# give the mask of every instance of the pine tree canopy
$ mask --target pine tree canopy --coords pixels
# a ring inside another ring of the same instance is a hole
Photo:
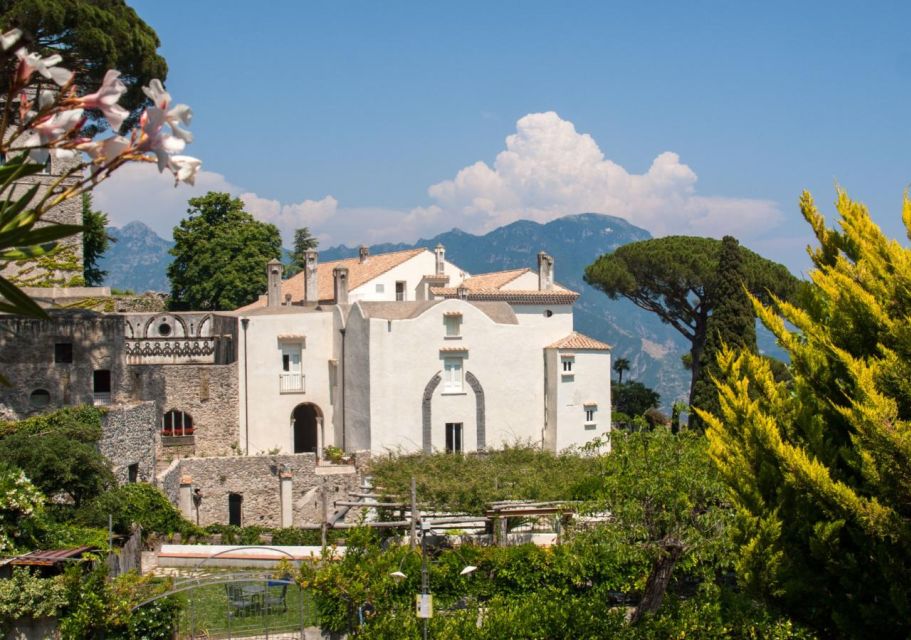
[[[864,207],[839,190],[837,200],[841,231],[827,228],[810,195],[804,192],[800,206],[820,245],[810,253],[815,266],[802,307],[775,298],[767,306],[754,297],[752,302],[762,322],[773,332],[790,356],[790,382],[777,382],[769,361],[749,351],[724,349],[719,360],[720,413],[701,413],[709,426],[710,454],[730,488],[740,515],[740,574],[747,585],[784,606],[794,617],[814,625],[824,636],[904,638],[911,634],[911,338],[911,250],[884,236]],[[903,221],[911,234],[911,203],[905,194]]]
[[[614,299],[625,297],[641,308],[654,313],[664,322],[672,326],[689,340],[691,345],[691,399],[695,381],[699,378],[702,351],[706,337],[707,321],[719,302],[719,264],[722,242],[711,238],[680,236],[670,236],[623,245],[611,254],[603,255],[585,269],[585,281]],[[747,289],[762,300],[769,300],[769,293],[789,300],[798,290],[799,282],[784,266],[766,259],[743,247],[739,247]]]
[[[23,30],[23,38],[19,44],[43,55],[60,54],[63,58],[61,66],[76,73],[81,94],[96,91],[108,69],[116,69],[122,72],[121,78],[129,89],[118,102],[131,113],[124,126],[132,126],[148,101],[141,88],[154,78],[166,80],[168,70],[166,62],[157,52],[160,43],[157,34],[122,0],[0,0],[0,26],[4,31],[16,27]],[[5,75],[0,90],[6,94]]]

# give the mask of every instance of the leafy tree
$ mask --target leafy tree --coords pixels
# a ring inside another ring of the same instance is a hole
[[[612,404],[615,411],[620,412],[632,417],[640,416],[650,409],[657,408],[660,403],[660,395],[640,382],[634,381],[621,384],[616,384],[611,386],[612,398]]]
[[[303,270],[305,265],[305,253],[309,250],[316,249],[319,243],[318,239],[312,235],[308,227],[303,227],[295,230],[294,245],[291,257],[291,262],[288,268],[288,274],[292,275]]]
[[[83,252],[84,278],[87,286],[101,286],[108,272],[99,268],[98,261],[116,239],[107,234],[108,218],[106,214],[92,209],[92,199],[90,193],[84,193],[82,197],[83,239]]]
[[[629,434],[619,432],[612,434],[612,452],[603,458],[601,497],[605,509],[611,513],[613,527],[617,528],[629,544],[639,546],[650,558],[651,566],[641,599],[632,616],[633,624],[659,609],[677,564],[685,561],[692,572],[704,568],[706,577],[712,575],[725,550],[726,540],[723,531],[731,513],[722,506],[724,489],[719,477],[708,460],[705,439],[694,434],[672,435],[668,429],[660,429]]]
[[[630,370],[630,363],[628,359],[624,358],[617,358],[614,362],[613,367],[614,371],[618,374],[618,384],[623,384],[623,372]]]
[[[745,288],[746,275],[738,241],[730,236],[724,236],[718,266],[717,306],[707,322],[706,341],[701,356],[699,377],[695,382],[692,401],[693,406],[712,413],[718,413],[719,406],[717,392],[711,379],[720,373],[717,364],[718,355],[724,345],[733,349],[743,349],[756,352],[755,314]],[[692,423],[695,414],[690,414]]]
[[[21,45],[45,55],[56,53],[63,57],[62,66],[78,73],[84,92],[96,91],[108,69],[118,69],[128,90],[118,103],[132,113],[125,123],[127,127],[134,125],[144,105],[149,103],[141,88],[154,78],[164,81],[167,75],[167,63],[156,52],[160,44],[157,34],[122,0],[0,0],[0,23],[5,31],[16,26],[24,31]],[[91,119],[90,132],[106,124],[96,116]],[[0,93],[7,94],[7,76],[0,73]]]
[[[69,497],[77,507],[87,501],[99,495],[114,484],[114,479],[106,460],[96,448],[101,435],[100,412],[93,407],[63,409],[17,422],[0,424],[0,462],[19,468],[46,495],[52,498],[61,495]]]
[[[689,399],[691,405],[695,383],[700,377],[701,356],[705,342],[708,320],[720,300],[718,270],[722,242],[709,238],[678,236],[670,236],[623,245],[611,254],[603,255],[586,268],[585,281],[614,299],[625,297],[641,308],[652,312],[687,338],[690,343],[691,382]],[[796,293],[799,281],[783,266],[770,261],[747,249],[740,247],[747,290],[766,301],[770,292],[780,297],[788,298]]]
[[[20,547],[34,542],[35,520],[42,512],[46,498],[29,480],[21,470],[0,462],[0,554],[9,555]]]
[[[829,229],[808,192],[801,196],[801,209],[820,245],[810,253],[815,266],[804,309],[777,299],[769,306],[753,301],[762,322],[773,332],[790,356],[790,380],[777,380],[769,361],[748,351],[723,350],[720,360],[720,413],[705,414],[712,456],[731,492],[741,517],[739,570],[745,584],[819,629],[825,637],[907,637],[911,632],[911,468],[911,308],[911,251],[886,237],[871,220],[866,208],[839,190],[837,202],[841,230]],[[904,198],[903,220],[911,233],[911,200]]]
[[[241,200],[226,193],[210,192],[204,196],[189,199],[188,215],[174,230],[175,245],[169,252],[175,257],[167,271],[172,286],[171,305],[177,309],[212,310],[231,310],[254,301],[267,287],[266,263],[272,259],[278,259],[281,254],[281,239],[278,229],[273,225],[255,220],[252,215],[245,211]]]
[[[193,533],[195,529],[168,500],[161,490],[151,485],[142,483],[134,483],[117,487],[104,493],[83,508],[79,513],[77,519],[88,526],[106,527],[108,523],[108,515],[112,513],[114,530],[122,534],[129,534],[134,523],[141,526],[144,535],[151,534]]]

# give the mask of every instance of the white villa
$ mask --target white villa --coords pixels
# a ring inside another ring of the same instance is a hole
[[[371,256],[363,246],[357,258],[319,264],[317,252],[308,252],[305,270],[282,282],[281,263],[270,262],[268,295],[234,313],[239,319],[237,353],[239,446],[250,454],[274,451],[284,453],[319,452],[332,444],[347,451],[471,451],[518,442],[533,442],[555,451],[589,441],[610,431],[610,346],[573,331],[573,305],[579,295],[554,282],[554,260],[545,253],[538,254],[538,270],[519,269],[472,276],[446,259],[443,246],[434,250],[416,249]]]

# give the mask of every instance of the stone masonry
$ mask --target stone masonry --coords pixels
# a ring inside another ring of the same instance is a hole
[[[111,406],[102,419],[102,437],[99,443],[100,452],[110,461],[118,482],[122,484],[128,482],[130,466],[136,465],[136,481],[154,482],[156,467],[155,448],[158,420],[155,402],[141,402]]]
[[[317,465],[314,453],[266,456],[243,456],[200,458],[187,458],[174,461],[168,469],[158,477],[159,484],[174,505],[180,505],[180,485],[189,483],[192,496],[199,489],[198,518],[200,526],[216,523],[229,523],[229,494],[236,494],[242,497],[242,526],[282,527],[280,486],[282,473],[290,473],[292,485],[292,526],[321,522],[322,510],[319,489],[324,486],[328,496],[328,511],[330,515],[336,511],[332,504],[334,500],[349,500],[348,492],[360,486],[362,460],[353,465]],[[191,502],[190,520],[196,521],[196,505]],[[363,455],[364,462],[370,456]]]

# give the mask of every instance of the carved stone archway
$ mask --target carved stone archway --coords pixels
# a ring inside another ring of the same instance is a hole
[[[465,371],[465,380],[472,389],[475,395],[476,411],[476,445],[478,451],[486,448],[486,417],[485,394],[482,386],[476,376],[471,371]],[[434,392],[442,379],[439,371],[430,379],[425,387],[422,399],[422,448],[425,453],[432,453],[432,401]]]

